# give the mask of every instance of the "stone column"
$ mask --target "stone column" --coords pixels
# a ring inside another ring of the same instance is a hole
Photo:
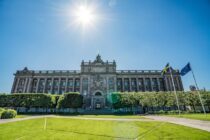
[[[176,81],[177,79],[178,91],[181,91],[181,86],[179,80],[179,76],[177,76]]]
[[[17,78],[15,76],[13,83],[11,93],[14,93],[16,84],[17,82]]]
[[[40,78],[36,78],[38,79],[37,82],[36,89],[36,93],[38,93],[39,84],[40,80]]]
[[[117,90],[117,79],[118,78],[114,77],[114,85],[115,93]]]
[[[178,79],[180,87],[180,90],[183,91],[184,90],[181,78],[179,75]]]
[[[143,91],[146,91],[146,87],[145,84],[146,86],[145,81],[145,77],[142,77],[143,81]]]
[[[27,86],[28,82],[28,78],[25,78],[24,81],[23,89],[23,93],[26,93]]]
[[[83,94],[82,87],[83,81],[83,77],[80,77],[80,94],[84,95]]]
[[[53,92],[54,81],[54,77],[52,77],[51,80],[51,89],[50,90],[52,94]]]
[[[17,78],[17,83],[16,81],[15,89],[14,93],[17,93],[18,86],[19,84],[20,78]]]
[[[47,82],[47,78],[45,78],[44,82],[44,86],[43,93],[47,92],[46,91]]]
[[[159,78],[156,78],[158,86],[158,91],[160,91],[160,83]]]
[[[61,76],[58,81],[58,94],[60,94],[60,90],[61,80]]]
[[[107,90],[107,94],[109,94],[109,88],[108,81],[108,77],[106,77],[106,84]]]
[[[129,89],[130,93],[132,89],[131,86],[131,78],[129,78]]]
[[[88,77],[88,88],[87,95],[85,96],[90,96],[90,90],[91,80],[89,79],[91,79],[89,75]],[[108,90],[108,89],[107,88],[107,90]]]
[[[136,87],[138,93],[139,91],[139,87],[138,82],[138,78],[136,78]]]
[[[169,77],[167,77],[168,81],[169,89],[169,91],[172,91],[173,90],[171,78]]]
[[[122,76],[122,85],[123,93],[125,91],[124,88],[124,78]]]
[[[166,91],[169,91],[168,82],[167,77],[165,75],[163,78],[164,82],[164,86]]]
[[[68,84],[67,86],[68,82],[68,77],[66,79],[65,88],[65,92],[66,94],[67,90]]]
[[[27,91],[25,92],[30,93],[30,91],[32,84],[31,86],[32,82],[32,78],[30,76],[27,88]]]
[[[76,83],[75,79],[77,78],[73,78],[73,92],[75,92],[75,86]]]
[[[155,90],[153,90],[153,86],[152,82],[153,84],[152,78],[149,78],[150,82],[150,88],[151,86],[150,90],[153,91]]]

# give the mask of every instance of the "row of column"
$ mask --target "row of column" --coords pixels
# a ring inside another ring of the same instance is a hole
[[[156,87],[158,88],[156,89],[154,89],[153,80],[151,79],[155,79],[152,77],[143,77],[141,78],[117,78],[122,80],[122,84],[121,85],[122,91],[123,91],[127,90],[125,88],[125,79],[129,79],[129,91],[132,91],[132,83],[131,83],[133,79],[135,79],[136,84],[135,86],[137,91],[168,91],[172,91],[173,89],[172,81],[170,77],[160,78],[162,77],[154,78],[156,79],[157,83]],[[174,79],[176,90],[181,91],[183,90],[183,88],[181,80],[179,76],[175,76],[173,77]],[[150,83],[149,87],[152,89],[148,90],[147,90],[146,85],[146,79],[149,79],[149,85]],[[142,79],[142,85],[139,85],[139,82],[141,82],[139,79]],[[162,86],[164,87],[161,87],[161,83],[160,79],[164,80],[163,81]],[[141,87],[139,86],[143,86],[143,90],[139,88]]]
[[[68,83],[68,79],[72,79],[72,87],[69,87],[70,88],[72,89],[72,92],[75,91],[75,81],[80,78],[71,77],[65,78],[59,77],[61,78],[53,77],[47,77],[31,78],[32,77],[18,78],[16,77],[13,84],[12,91],[10,92],[15,93],[28,93],[33,92],[38,93],[39,89],[40,81],[42,79],[44,79],[44,87],[42,91],[43,94],[46,90],[47,92],[47,80],[50,79],[51,79],[50,93],[53,93],[55,79],[58,79],[58,85],[57,90],[58,88],[58,93],[60,93],[60,89],[64,87],[64,92],[69,92],[67,83]],[[61,83],[61,79],[65,79],[65,86],[62,86]],[[34,87],[33,83],[35,79],[37,80],[36,85],[36,87]],[[79,80],[79,87],[77,87],[77,89],[81,89],[81,83]]]
[[[62,88],[63,92],[72,92],[67,88],[71,88],[73,92],[74,90],[75,92],[75,86],[76,79],[79,79],[79,87],[76,87],[78,89],[80,89],[76,91],[80,92],[82,88],[82,78],[76,77],[53,77],[41,77],[37,78],[27,77],[23,78],[15,77],[15,78],[12,89],[12,93],[16,93],[19,92],[24,93],[28,93],[32,92],[32,91],[38,93],[39,89],[40,81],[40,79],[44,79],[44,88],[42,92],[46,92],[47,84],[47,80],[50,79],[51,79],[51,84],[50,93],[53,93],[54,85],[54,79],[58,79],[58,93],[60,93],[61,87],[62,86]],[[145,91],[145,89],[147,89],[145,83],[146,79],[149,79],[149,86],[151,89],[151,91],[161,91],[159,90],[172,91],[173,89],[173,87],[171,78],[168,76],[164,77],[166,78],[159,78],[161,77],[156,78],[157,84],[156,89],[152,88],[155,86],[152,83],[152,81],[153,77],[149,78],[150,77],[136,78],[135,79],[135,87],[137,91]],[[183,90],[183,87],[180,76],[174,76],[174,81],[176,86],[176,90],[181,91]],[[120,79],[121,79],[122,83],[121,85],[122,91],[125,91],[125,79],[128,79],[129,81],[129,90],[127,91],[132,91],[132,80],[135,78],[117,78]],[[114,79],[114,83],[112,84],[117,83],[114,85],[115,89],[114,89],[116,92],[118,85],[117,80],[115,77]],[[72,87],[68,87],[68,80],[71,79],[72,79],[73,84]],[[36,86],[35,91],[34,91],[33,82],[34,79],[37,79],[37,83]],[[142,79],[142,85],[144,90],[140,89],[139,80],[140,79]],[[61,84],[61,80],[65,79],[65,89]],[[90,80],[88,77],[88,92],[90,89],[89,90],[90,84]],[[163,79],[162,87],[160,79]],[[107,78],[107,83],[108,81],[108,76]],[[107,85],[107,90],[108,88],[108,83]],[[146,91],[150,91],[148,90],[146,90]]]

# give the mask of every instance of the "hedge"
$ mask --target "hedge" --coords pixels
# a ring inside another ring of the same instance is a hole
[[[17,114],[17,112],[15,110],[11,109],[6,109],[0,108],[0,118],[2,119],[6,119],[15,118]]]
[[[59,108],[59,109],[66,108],[82,108],[83,104],[83,96],[76,92],[66,93],[61,95],[57,95],[38,93],[30,93],[8,94],[0,94],[0,107],[10,107],[8,108],[25,107],[26,109],[33,108],[41,108],[50,109],[50,108],[54,109]],[[127,108],[142,107],[144,113],[152,110],[154,112],[158,110],[177,110],[176,100],[175,96],[173,92],[124,92],[122,93],[116,92],[111,94],[111,100],[108,95],[109,101],[114,109]],[[177,92],[177,94],[179,101],[180,108],[185,111],[189,107],[195,112],[203,110],[195,108],[202,106],[201,105],[197,91],[194,92]],[[207,110],[210,110],[210,92],[203,92],[202,90],[201,95],[204,104]]]
[[[57,95],[38,93],[28,93],[10,94],[1,94],[0,97],[0,107],[12,107],[16,108],[16,107],[35,108],[76,108],[81,108],[83,104],[83,97],[77,92],[72,92],[70,93],[66,93],[62,95]]]
[[[152,110],[154,113],[156,108],[158,108],[158,110],[163,110],[166,108],[170,108],[170,110],[178,109],[177,108],[176,99],[174,93],[172,92],[132,92],[134,93],[128,92],[120,92],[116,93],[111,94],[111,100],[112,106],[114,109],[127,108],[131,108],[135,107],[140,106],[143,108],[144,113],[148,112],[148,110]],[[189,106],[193,109],[194,112],[197,112],[196,109],[197,106],[201,106],[200,100],[197,92],[177,92],[180,108],[185,111],[187,110],[186,107]],[[209,111],[210,109],[210,92],[201,92],[201,94],[202,100],[206,108],[207,107]]]
[[[65,93],[64,95],[60,96],[60,97],[57,104],[57,108],[81,108],[83,104],[83,96],[78,93]]]
[[[22,93],[20,94],[6,94],[0,95],[0,107],[24,107],[28,108],[37,107],[50,108],[54,106],[55,106],[56,100],[55,96],[48,94],[41,94],[35,93],[37,94],[27,93]]]
[[[6,110],[4,108],[0,108],[0,117],[1,119],[1,114]]]

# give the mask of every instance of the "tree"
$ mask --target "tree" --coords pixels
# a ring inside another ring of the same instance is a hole
[[[77,93],[65,93],[64,95],[60,96],[60,99],[59,97],[57,108],[81,108],[83,104],[83,96]]]
[[[193,107],[194,112],[196,112],[196,108],[194,108],[198,105],[200,105],[199,100],[198,94],[195,92],[190,92],[186,93],[187,97],[186,96],[187,101],[186,99],[187,103],[187,105],[191,106],[192,107]]]

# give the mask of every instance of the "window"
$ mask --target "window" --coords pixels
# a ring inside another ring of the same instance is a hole
[[[126,78],[124,80],[124,89],[125,91],[129,91],[130,90],[130,86],[129,88],[130,84],[129,86],[129,80],[130,79]]]
[[[158,86],[157,79],[156,78],[152,78],[152,87],[154,91],[159,91]]]
[[[119,78],[117,80],[117,91],[122,91],[123,90],[122,87],[122,80],[123,79]]]
[[[159,78],[160,87],[160,91],[165,91],[164,80],[163,78]]]
[[[101,96],[102,95],[101,92],[97,92],[96,91],[95,96]]]
[[[114,78],[109,78],[108,82],[109,86],[109,92],[115,91],[114,90]]]
[[[66,80],[65,79],[61,79],[61,84],[60,82],[61,87],[65,87],[66,85]]]
[[[143,78],[139,78],[138,81],[139,91],[144,91],[144,85]]]
[[[46,82],[47,87],[51,87],[52,85],[52,83],[51,79],[47,79],[47,84]]]
[[[132,78],[131,81],[131,90],[133,91],[137,91],[136,80],[136,78]]]
[[[146,78],[145,81],[145,90],[147,91],[151,91],[151,83],[150,78]]]
[[[68,82],[68,87],[73,87],[73,79],[69,79]]]
[[[80,85],[80,79],[76,79],[75,82],[75,87],[79,87]]]
[[[58,79],[54,79],[54,84],[53,85],[54,87],[58,87],[59,83]]]

